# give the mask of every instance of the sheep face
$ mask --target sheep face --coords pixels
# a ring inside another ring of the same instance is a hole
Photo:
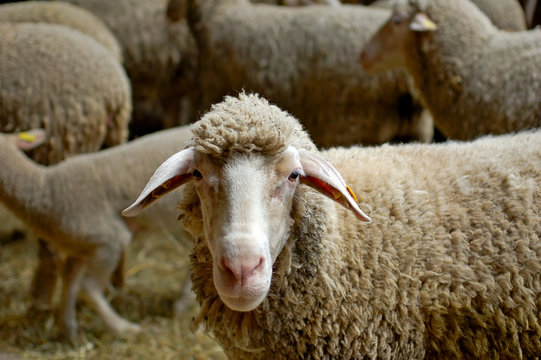
[[[135,203],[122,213],[126,216],[133,216],[161,196],[188,181],[192,182],[199,198],[204,226],[204,238],[212,256],[214,285],[222,301],[231,309],[237,311],[250,311],[256,308],[265,298],[270,287],[272,276],[272,266],[288,239],[294,222],[291,212],[296,193],[301,183],[310,186],[350,210],[362,221],[369,222],[370,218],[361,211],[355,202],[353,192],[347,187],[338,171],[318,154],[290,146],[275,155],[265,155],[259,152],[234,152],[225,158],[218,159],[208,154],[201,153],[193,148],[186,149],[172,156],[159,167]]]
[[[301,167],[298,152],[291,148],[276,157],[264,157],[258,153],[235,154],[222,166],[215,163],[211,157],[200,155],[194,165],[196,175],[193,182],[200,200],[204,226],[205,238],[213,259],[213,278],[215,286],[223,302],[234,311],[250,311],[259,305],[264,299],[269,289],[272,275],[272,265],[288,239],[293,220],[290,215],[294,194],[300,178]]]
[[[418,33],[434,31],[438,28],[435,23],[430,20],[427,15],[410,5],[398,3],[395,6],[392,14],[390,18],[370,40],[364,47],[360,56],[360,61],[364,69],[370,73],[377,73],[386,70],[399,67],[404,67],[408,52],[412,47],[416,47],[415,43],[417,36],[422,36]]]

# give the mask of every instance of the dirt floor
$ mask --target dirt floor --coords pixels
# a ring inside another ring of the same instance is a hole
[[[110,360],[129,359],[195,359],[226,359],[219,346],[200,329],[194,332],[190,330],[191,321],[198,308],[194,300],[189,300],[187,310],[175,318],[173,305],[181,290],[182,284],[188,271],[188,249],[184,248],[175,240],[167,237],[144,239],[139,238],[131,245],[126,265],[126,284],[123,291],[109,297],[115,309],[125,317],[142,325],[144,332],[135,338],[127,340],[116,338],[106,331],[100,318],[81,301],[78,306],[78,318],[82,336],[82,346],[74,347],[59,341],[52,313],[27,315],[29,301],[28,293],[36,260],[37,241],[29,234],[23,239],[0,242],[0,360],[37,359],[43,360],[88,359]]]

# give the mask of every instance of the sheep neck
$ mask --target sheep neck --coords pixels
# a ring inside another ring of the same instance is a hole
[[[480,58],[497,31],[485,16],[476,9],[471,9],[471,4],[456,4],[433,2],[427,12],[429,17],[438,24],[438,30],[434,32],[414,34],[415,39],[411,48],[415,48],[412,54],[408,53],[412,50],[406,50],[405,67],[412,76],[416,88],[420,89],[420,95],[425,106],[434,114],[436,119],[448,118],[448,121],[439,121],[438,126],[449,136],[459,131],[453,121],[458,115],[459,107],[448,107],[463,96],[465,91],[463,81],[468,81],[475,72],[474,68],[479,66]]]
[[[2,170],[0,172],[0,200],[21,219],[26,220],[32,214],[40,213],[46,211],[41,205],[49,195],[45,187],[46,178],[45,173],[47,169],[45,166],[35,163],[15,147],[11,142],[4,141],[0,145],[0,162]]]

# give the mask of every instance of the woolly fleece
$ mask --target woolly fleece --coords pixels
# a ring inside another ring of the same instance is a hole
[[[257,92],[301,120],[316,144],[323,147],[335,145],[377,144],[397,138],[429,141],[432,137],[433,127],[431,118],[423,116],[422,106],[411,97],[405,74],[400,71],[392,71],[376,76],[369,76],[358,63],[359,49],[389,16],[389,10],[344,5],[339,7],[319,6],[289,7],[261,4],[252,4],[245,0],[185,0],[188,5],[188,22],[197,42],[199,53],[199,69],[197,81],[201,95],[195,108],[207,112],[213,103],[220,102],[225,95],[234,95],[243,90]]]
[[[294,223],[291,236],[275,263],[271,289],[263,303],[251,312],[242,313],[229,310],[217,295],[212,278],[212,259],[203,236],[201,214],[197,194],[190,183],[183,186],[180,218],[195,240],[192,255],[192,281],[202,310],[193,325],[202,324],[222,346],[230,359],[351,359],[370,358],[393,359],[431,358],[445,359],[466,358],[531,358],[541,353],[541,216],[539,212],[541,205],[541,136],[539,132],[484,138],[471,143],[450,142],[438,145],[406,145],[371,148],[332,149],[322,153],[340,172],[359,198],[360,206],[374,219],[371,225],[360,223],[346,210],[302,184],[298,187],[291,215]],[[241,94],[238,98],[227,98],[195,124],[192,142],[200,150],[220,157],[239,151],[261,151],[271,156],[289,145],[315,150],[294,118],[257,96]],[[219,123],[215,136],[211,130]],[[269,144],[274,137],[277,145]]]
[[[519,32],[499,31],[479,9],[466,0],[439,0],[423,1],[410,0],[410,15],[417,11],[423,11],[439,26],[436,31],[422,34],[414,33],[409,34],[412,41],[402,47],[402,56],[403,65],[413,79],[414,85],[419,91],[419,96],[434,117],[434,123],[445,136],[452,139],[471,139],[484,134],[501,134],[541,126],[541,102],[538,97],[541,92],[541,29]]]
[[[92,38],[76,30],[60,25],[41,23],[0,23],[0,84],[10,84],[0,88],[0,132],[12,132],[34,128],[45,128],[48,134],[48,142],[28,154],[36,161],[45,164],[53,164],[71,155],[85,152],[96,151],[105,146],[111,146],[125,142],[128,135],[128,124],[131,114],[131,93],[129,81],[120,63],[114,58],[109,50]]]
[[[87,9],[105,22],[117,38],[121,46],[124,59],[124,66],[132,84],[133,100],[133,119],[130,125],[130,134],[141,135],[161,129],[189,123],[196,119],[191,112],[188,99],[183,96],[190,96],[198,84],[194,83],[197,64],[197,47],[185,20],[177,22],[169,22],[166,17],[167,0],[63,0]]]
[[[36,22],[49,23],[63,25],[76,29],[93,38],[109,49],[116,59],[122,62],[122,55],[119,44],[114,36],[104,23],[93,14],[80,7],[60,2],[48,2],[26,1],[21,3],[10,3],[0,5],[0,21],[19,22]]]

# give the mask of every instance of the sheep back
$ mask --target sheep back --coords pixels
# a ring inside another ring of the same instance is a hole
[[[55,163],[73,154],[98,150],[103,146],[110,146],[125,142],[127,135],[127,126],[131,113],[131,96],[129,82],[121,65],[111,54],[109,50],[91,38],[76,30],[60,25],[37,23],[1,23],[0,28],[0,109],[1,125],[0,132],[11,132],[40,127],[47,130],[49,138],[48,142],[29,154],[37,161],[46,164]]]
[[[191,122],[193,118],[188,100],[184,96],[194,89],[193,79],[196,71],[196,59],[197,48],[185,20],[170,23],[166,18],[167,0],[64,0],[88,10],[105,22],[117,38],[121,46],[124,59],[124,66],[132,84],[134,111],[130,131],[137,135],[142,135],[148,132]]]
[[[201,92],[200,103],[195,107],[204,111],[227,94],[231,95],[243,89],[256,92],[298,117],[307,128],[316,144],[323,147],[339,144],[351,144],[361,142],[367,144],[381,143],[400,135],[404,129],[421,120],[422,109],[411,97],[405,74],[399,71],[388,72],[374,77],[365,73],[358,63],[359,50],[372,34],[390,16],[387,10],[344,5],[339,7],[313,6],[295,8],[258,4],[251,4],[246,1],[201,1],[191,0],[187,17],[199,47],[199,70],[198,82]],[[425,140],[432,135],[417,134],[416,137]]]
[[[93,38],[109,49],[114,56],[120,61],[122,61],[122,55],[119,44],[114,36],[104,23],[93,14],[80,7],[60,2],[49,2],[27,1],[25,2],[4,4],[0,5],[0,21],[19,22],[37,22],[50,23],[68,26],[78,30]]]
[[[473,3],[491,20],[494,25],[500,29],[508,31],[523,31],[527,30],[527,27],[525,14],[519,1],[515,0],[501,0],[497,1],[485,0],[469,0]]]

